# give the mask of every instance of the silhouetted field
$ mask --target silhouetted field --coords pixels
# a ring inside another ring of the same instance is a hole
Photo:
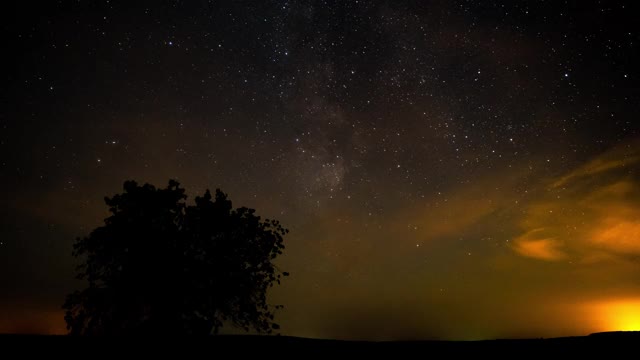
[[[532,355],[569,356],[601,354],[608,357],[635,357],[635,351],[640,343],[640,332],[610,332],[593,334],[588,336],[540,339],[506,339],[475,341],[396,341],[382,342],[348,341],[313,339],[282,336],[236,336],[226,335],[197,338],[173,338],[151,337],[136,338],[112,337],[87,337],[20,335],[0,335],[0,344],[5,351],[16,350],[20,355],[39,354],[45,356],[60,354],[89,358],[96,356],[115,355],[123,356],[160,354],[168,356],[192,356],[209,354],[215,357],[226,358],[242,358],[249,355],[263,355],[269,358],[288,356],[303,357],[352,355],[367,356],[418,356],[422,358],[448,358],[452,355],[460,354],[479,355],[483,354],[527,358]]]

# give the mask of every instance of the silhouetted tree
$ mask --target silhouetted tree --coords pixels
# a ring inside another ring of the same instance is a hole
[[[88,237],[78,238],[74,246],[73,256],[86,258],[78,268],[78,279],[88,280],[88,288],[69,294],[64,305],[67,327],[71,334],[96,335],[107,334],[215,334],[223,324],[229,322],[248,330],[269,333],[279,326],[273,322],[273,310],[281,307],[267,305],[266,291],[288,273],[279,271],[272,261],[284,250],[283,237],[288,231],[275,220],[261,220],[254,210],[244,207],[233,210],[231,201],[220,190],[216,190],[214,200],[208,190],[203,196],[195,198],[195,205],[185,205],[185,191],[173,179],[165,190],[147,184],[140,186],[134,181],[124,182],[124,193],[105,199],[111,213],[104,225],[93,230]]]

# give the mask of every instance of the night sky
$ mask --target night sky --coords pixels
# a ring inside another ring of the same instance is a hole
[[[190,202],[207,188],[221,188],[237,206],[255,207],[260,216],[278,219],[291,230],[278,265],[292,275],[270,293],[271,302],[286,305],[275,314],[285,335],[328,338],[381,340],[404,339],[470,339],[578,335],[607,330],[640,330],[640,71],[638,11],[619,1],[58,1],[6,5],[2,12],[3,70],[0,142],[2,201],[0,216],[0,332],[65,333],[62,306],[66,294],[85,285],[73,279],[76,260],[71,255],[73,240],[100,225],[108,213],[102,197],[119,193],[127,178],[162,186],[176,178],[187,190]]]

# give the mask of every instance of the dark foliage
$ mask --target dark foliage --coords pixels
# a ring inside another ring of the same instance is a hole
[[[64,305],[67,327],[71,334],[94,335],[162,334],[197,335],[216,333],[223,324],[232,323],[245,329],[269,333],[279,326],[273,322],[274,310],[282,307],[267,305],[267,289],[289,273],[279,271],[272,261],[284,250],[283,237],[288,231],[275,220],[261,220],[254,210],[244,207],[233,210],[231,201],[220,190],[216,190],[214,199],[208,190],[192,207],[185,204],[185,192],[176,181],[170,181],[167,189],[158,189],[148,184],[141,186],[132,181],[126,181],[123,193],[104,199],[111,212],[104,225],[93,230],[88,237],[76,239],[73,254],[86,260],[78,267],[78,279],[88,280],[88,288],[69,294]]]

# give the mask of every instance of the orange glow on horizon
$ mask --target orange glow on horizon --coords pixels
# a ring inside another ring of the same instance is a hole
[[[41,309],[28,307],[23,309],[12,307],[8,313],[0,312],[0,334],[30,334],[53,335],[62,335],[67,334],[66,325],[64,318],[64,312],[60,310]]]
[[[607,301],[600,302],[596,304],[594,309],[598,322],[598,327],[602,329],[599,331],[640,331],[640,298],[636,298],[632,299],[627,299]]]

